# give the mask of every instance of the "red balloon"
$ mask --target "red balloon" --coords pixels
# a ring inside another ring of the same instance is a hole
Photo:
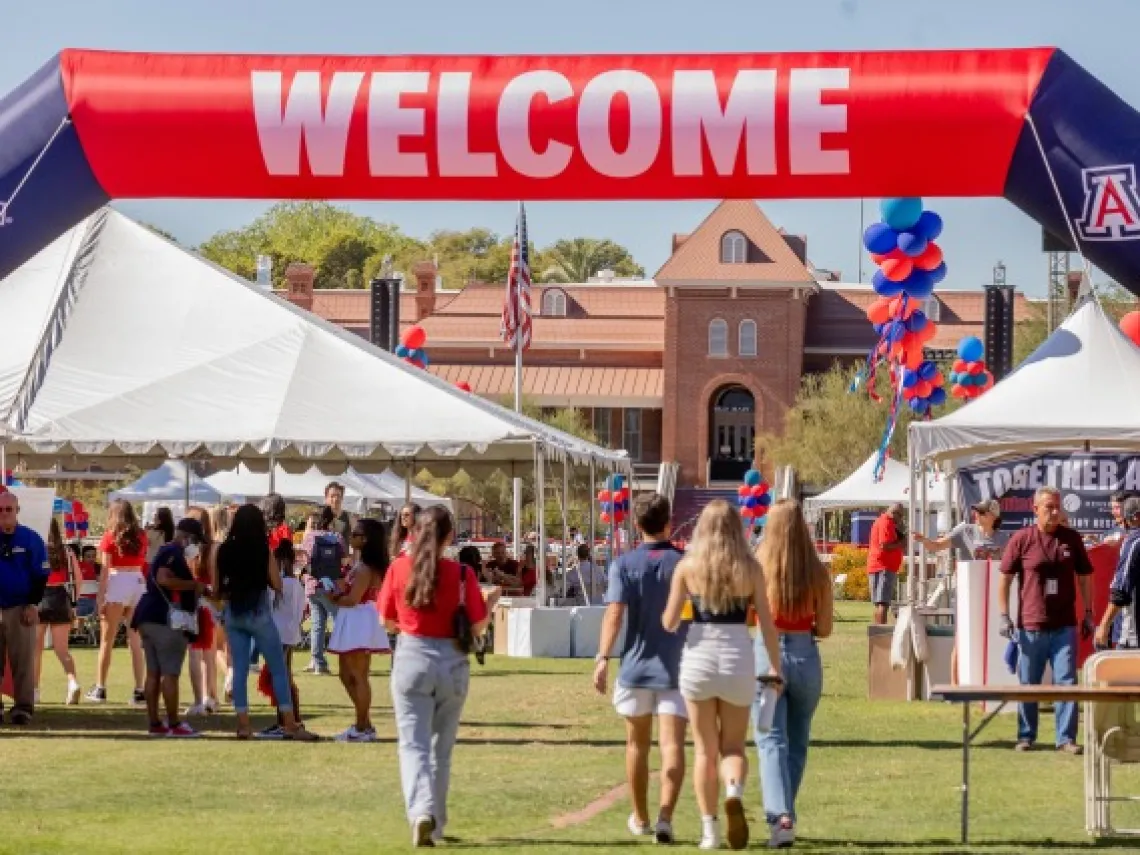
[[[72,511],[75,513],[81,513],[86,509],[82,502],[78,501],[72,501]]]
[[[902,296],[897,296],[890,299],[890,317],[897,318],[908,319],[919,307],[917,301],[908,299],[905,311],[902,308]]]
[[[426,369],[426,363],[421,360],[417,359],[413,359],[408,361],[410,364],[420,369]]]
[[[611,517],[609,513],[605,512],[600,514],[599,521],[604,524],[609,524],[611,521]]]
[[[905,400],[910,400],[916,397],[917,394],[915,385],[910,387],[904,387],[903,392],[903,396]]]
[[[611,501],[612,495],[610,490],[601,490],[598,494],[598,501],[603,503]]]
[[[766,482],[762,481],[758,487],[760,491],[759,495],[767,494],[770,490],[770,485]]]
[[[625,512],[620,510],[614,512],[614,521],[619,524],[623,522],[625,518]]]
[[[740,511],[742,517],[746,518],[746,519],[754,517],[756,509],[755,507],[742,507]]]
[[[629,500],[631,495],[629,486],[623,487],[620,491],[620,498],[623,502]]]
[[[914,266],[923,271],[931,271],[938,267],[943,261],[943,254],[939,246],[934,242],[930,240],[925,251],[913,259]]]
[[[924,353],[921,345],[906,349],[902,360],[902,364],[911,370],[917,370],[924,360]]]
[[[873,324],[881,324],[887,322],[890,318],[890,300],[886,298],[878,298],[867,308],[867,316],[869,321]]]
[[[1124,332],[1133,343],[1140,347],[1140,311],[1133,311],[1124,315],[1119,322],[1119,326],[1122,332]]]
[[[924,344],[932,340],[937,335],[938,329],[938,325],[933,321],[928,321],[917,334],[919,341]]]
[[[945,382],[945,378],[940,371],[930,381],[934,387],[937,388],[943,387]]]
[[[462,381],[456,384],[457,388],[465,392],[470,393],[472,392],[472,388],[466,381]]]
[[[923,398],[928,398],[933,390],[933,385],[930,381],[924,380],[919,380],[914,387],[916,397]]]
[[[979,362],[972,362],[967,364],[967,372],[971,375],[976,375],[984,373],[986,371],[984,362],[977,361]]]
[[[991,388],[995,384],[995,379],[992,373],[987,370],[985,373],[986,382],[981,388],[984,390]]]
[[[966,371],[967,364],[965,360],[959,358],[954,360],[952,367],[952,371],[956,373],[962,373]]]
[[[755,498],[758,498],[762,496],[767,492],[766,485],[760,484],[762,485],[757,485],[750,488],[750,495]]]
[[[883,260],[881,264],[880,268],[887,279],[893,282],[900,282],[906,279],[910,275],[914,268],[914,262],[907,256],[897,257],[893,255]]]
[[[873,262],[877,265],[881,265],[883,261],[889,257],[889,254],[870,253],[870,257]]]
[[[742,485],[738,487],[737,493],[739,497],[747,497],[750,493],[751,488],[746,485]]]
[[[963,399],[968,397],[967,388],[959,384],[954,384],[951,389],[951,395],[956,398]]]
[[[416,350],[421,349],[426,342],[427,337],[426,332],[421,325],[416,324],[406,329],[401,336],[401,343],[408,348],[412,350]]]

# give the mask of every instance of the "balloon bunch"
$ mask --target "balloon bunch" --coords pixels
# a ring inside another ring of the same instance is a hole
[[[933,361],[923,360],[916,369],[905,368],[902,377],[903,398],[907,401],[910,408],[917,415],[927,415],[931,408],[945,403],[947,395],[944,386],[945,380],[938,367]]]
[[[19,487],[23,486],[21,482],[17,479],[16,479],[12,470],[5,470],[3,473],[3,478],[0,486],[9,487]]]
[[[417,368],[424,369],[429,365],[430,361],[424,348],[427,338],[426,331],[418,324],[410,327],[401,334],[401,343],[396,349],[395,354]]]
[[[880,338],[871,357],[876,361],[888,360],[915,371],[923,360],[924,346],[936,336],[937,324],[927,318],[924,312],[918,308],[918,303],[897,296],[892,298],[879,298],[868,307],[867,314]],[[875,391],[869,388],[873,397]]]
[[[64,522],[66,538],[71,539],[86,536],[89,526],[89,516],[81,502],[75,500],[71,505],[71,511],[64,514]]]
[[[606,487],[598,493],[597,498],[601,506],[600,521],[604,524],[619,524],[623,522],[629,512],[630,504],[630,488],[625,484],[623,476],[615,474],[607,480]]]
[[[884,199],[880,206],[882,221],[870,225],[864,232],[864,245],[879,268],[874,274],[872,282],[875,292],[882,297],[892,297],[904,294],[915,300],[923,300],[930,296],[935,286],[946,277],[946,269],[941,250],[936,241],[941,233],[943,225],[941,217],[933,211],[924,210],[921,198],[905,197]]]
[[[966,399],[975,398],[994,385],[994,377],[983,362],[984,352],[984,344],[976,337],[971,336],[962,339],[957,347],[958,357],[953,364],[950,376],[951,393],[955,398]]]
[[[744,484],[738,488],[738,504],[741,515],[744,519],[755,520],[757,525],[762,518],[766,515],[772,502],[772,497],[769,484],[764,481],[760,472],[754,469],[749,469],[744,476]]]

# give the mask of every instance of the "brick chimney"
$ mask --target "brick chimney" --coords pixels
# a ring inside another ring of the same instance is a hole
[[[674,233],[672,237],[672,253],[675,254],[687,239],[691,235],[680,233]]]
[[[285,276],[287,287],[286,297],[296,305],[308,311],[312,311],[315,270],[311,265],[300,262],[291,262],[286,269]]]
[[[420,261],[413,265],[412,271],[416,281],[415,298],[416,311],[415,320],[420,321],[434,313],[436,298],[436,289],[437,267],[432,261]]]

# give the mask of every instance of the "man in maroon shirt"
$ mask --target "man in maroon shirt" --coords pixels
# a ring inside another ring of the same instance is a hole
[[[1007,545],[1002,562],[999,589],[999,606],[1001,610],[1001,636],[1016,639],[1019,648],[1018,677],[1023,685],[1040,685],[1047,662],[1051,665],[1054,685],[1076,685],[1077,631],[1076,595],[1078,586],[1086,607],[1080,627],[1082,637],[1091,637],[1093,630],[1091,577],[1093,569],[1079,533],[1063,524],[1059,491],[1051,487],[1041,487],[1034,496],[1035,524],[1014,534]],[[1076,742],[1078,715],[1076,703],[1059,703],[1055,705],[1056,750],[1075,755],[1082,753]],[[1039,706],[1035,703],[1019,704],[1017,751],[1031,750],[1037,738]],[[1019,607],[1016,632],[1009,615],[1009,594],[1014,576],[1018,578]]]

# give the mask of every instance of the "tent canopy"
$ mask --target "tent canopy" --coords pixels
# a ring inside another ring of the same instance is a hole
[[[398,461],[438,474],[499,469],[521,476],[534,470],[536,456],[629,472],[626,453],[606,450],[462,391],[177,246],[108,207],[84,221],[0,283],[0,311],[6,338],[0,359],[0,425],[5,425],[7,459],[43,469],[57,464],[72,468],[111,457],[150,469],[171,457],[208,457],[265,470],[272,458],[291,471],[306,471],[315,462],[324,472],[379,471]]]
[[[184,502],[186,495],[186,475],[187,467],[180,461],[168,461],[155,469],[145,474],[135,482],[109,494],[109,500],[123,499],[130,502],[158,502],[173,501]],[[222,494],[203,479],[191,472],[190,493],[190,503],[205,505],[215,505],[224,500]],[[240,501],[244,496],[228,497]]]
[[[360,513],[378,501],[400,506],[405,498],[406,483],[393,473],[386,473],[390,478],[383,480],[381,475],[365,475],[350,469],[334,479],[345,488],[345,506]],[[306,472],[297,474],[291,473],[278,466],[273,477],[273,490],[289,501],[305,503],[323,503],[326,487],[333,479],[313,467]],[[243,465],[232,471],[220,472],[206,478],[207,485],[224,497],[263,497],[270,492],[269,474],[254,472]],[[441,505],[450,509],[450,500],[433,495],[413,486],[412,499],[423,507]]]
[[[810,519],[817,519],[822,512],[887,507],[894,503],[907,504],[910,497],[910,476],[907,464],[888,458],[885,462],[883,478],[876,482],[874,476],[877,454],[873,454],[863,464],[844,480],[818,496],[804,499],[805,512]],[[927,501],[930,506],[940,508],[944,505],[945,495],[944,484],[928,475],[927,486]]]
[[[1140,352],[1122,332],[1094,298],[1088,297],[1017,370],[983,395],[947,416],[928,422],[916,422],[909,425],[908,443],[911,460],[983,457],[1005,452],[1038,449],[1140,449],[1140,396],[1133,391],[1140,374]]]

